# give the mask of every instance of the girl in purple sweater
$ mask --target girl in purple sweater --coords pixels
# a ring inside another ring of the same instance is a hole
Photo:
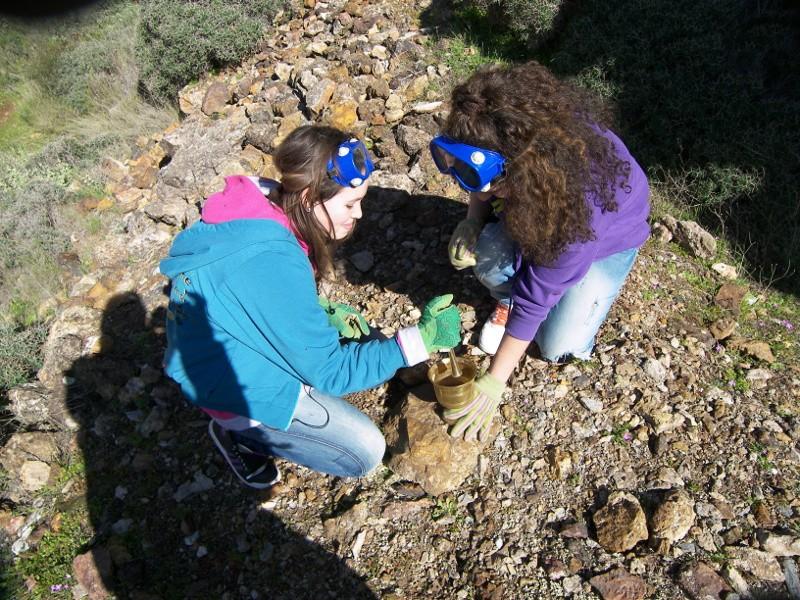
[[[495,309],[480,332],[479,346],[493,357],[488,370],[477,380],[478,396],[464,408],[446,411],[446,419],[454,424],[451,434],[472,439],[488,429],[508,379],[533,340],[544,359],[554,361],[570,356],[588,359],[597,333],[631,269],[639,248],[648,237],[649,191],[646,176],[620,139],[603,125],[606,115],[587,93],[557,79],[545,68],[534,61],[513,67],[494,67],[479,71],[453,90],[451,111],[440,135],[431,142],[431,152],[440,172],[451,174],[470,195],[467,215],[456,227],[449,245],[450,260],[456,269],[471,268],[496,301]]]

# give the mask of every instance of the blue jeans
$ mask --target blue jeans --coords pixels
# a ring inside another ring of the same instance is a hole
[[[555,361],[570,355],[580,359],[588,359],[593,348],[595,336],[619,293],[638,253],[638,248],[631,248],[594,262],[582,280],[566,291],[541,324],[534,338],[544,359]],[[511,304],[511,293],[515,272],[515,249],[502,224],[497,222],[486,224],[479,237],[475,250],[477,257],[473,271],[480,282],[487,287],[493,298],[506,304]]]
[[[360,477],[366,475],[381,463],[386,447],[383,435],[368,417],[343,399],[327,395],[307,386],[302,386],[294,416],[287,431],[271,428],[263,424],[239,431],[229,431],[234,439],[263,454],[279,457],[320,472],[343,477]]]

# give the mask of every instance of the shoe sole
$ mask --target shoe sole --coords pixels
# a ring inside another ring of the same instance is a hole
[[[230,460],[227,451],[219,440],[214,432],[214,421],[212,418],[209,422],[208,432],[213,442],[225,459],[234,475],[246,486],[255,489],[266,489],[273,486],[279,482],[281,477],[280,472],[276,467],[277,476],[270,482],[262,484],[254,483],[243,478]]]

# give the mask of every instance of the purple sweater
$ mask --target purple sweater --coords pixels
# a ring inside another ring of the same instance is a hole
[[[528,341],[534,338],[540,325],[546,318],[551,308],[556,305],[566,290],[580,281],[594,262],[621,251],[641,246],[650,234],[647,219],[649,212],[649,188],[646,175],[619,138],[609,130],[601,133],[614,144],[618,157],[630,164],[630,173],[626,186],[617,186],[615,196],[618,206],[617,211],[603,212],[587,194],[587,202],[592,210],[590,223],[595,235],[595,240],[570,244],[552,265],[545,267],[530,264],[517,255],[517,270],[512,290],[512,305],[506,330],[509,334],[518,339]]]

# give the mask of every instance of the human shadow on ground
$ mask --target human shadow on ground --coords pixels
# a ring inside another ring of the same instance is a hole
[[[800,4],[786,0],[718,2],[714,0],[670,1],[605,0],[564,4],[568,9],[552,39],[533,53],[520,45],[498,24],[476,11],[464,12],[462,3],[446,0],[433,0],[420,19],[436,38],[462,37],[488,55],[512,62],[536,57],[562,78],[574,78],[614,103],[619,120],[615,128],[653,181],[665,182],[664,190],[679,196],[668,198],[694,210],[702,223],[744,253],[746,268],[783,291],[800,292],[800,278],[794,276],[800,263],[800,205],[796,182],[800,173],[800,67]],[[470,58],[455,56],[454,62]]]
[[[387,187],[371,186],[362,204],[363,217],[356,227],[354,235],[339,248],[339,270],[350,284],[367,286],[371,284],[388,291],[406,295],[420,311],[435,295],[454,293],[454,303],[465,303],[474,306],[479,319],[487,316],[493,306],[492,298],[468,268],[459,272],[450,265],[447,250],[449,239],[457,223],[466,216],[466,204],[440,196],[429,194],[410,194],[402,190]],[[372,265],[367,269],[359,268],[358,256],[363,253],[370,254]],[[403,307],[391,306],[386,308],[394,314],[402,314]]]
[[[116,597],[140,600],[198,598],[377,598],[361,578],[339,558],[309,539],[262,505],[269,493],[257,493],[240,486],[206,434],[208,419],[183,399],[179,390],[160,370],[164,346],[164,310],[156,310],[149,316],[139,295],[131,293],[114,296],[102,315],[102,333],[93,353],[74,362],[67,374],[71,379],[68,403],[72,417],[79,424],[78,443],[85,467],[86,491],[61,508],[63,512],[87,510],[93,535],[87,546],[100,570],[103,586]]]

